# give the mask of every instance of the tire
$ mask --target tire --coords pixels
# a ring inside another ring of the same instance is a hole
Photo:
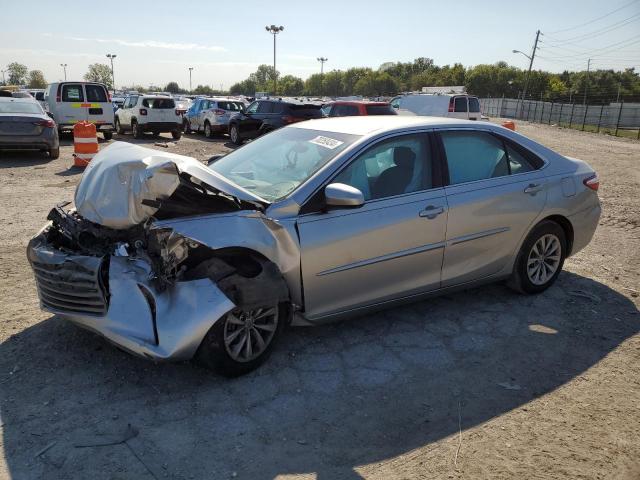
[[[125,131],[123,127],[121,125],[119,118],[116,117],[115,122],[115,128],[118,135],[124,135]]]
[[[184,119],[183,122],[183,133],[187,134],[191,134],[192,132],[190,125],[187,119]]]
[[[513,272],[508,284],[513,289],[525,294],[535,294],[543,292],[555,282],[563,266],[567,251],[567,241],[565,233],[561,226],[554,222],[546,220],[535,226],[526,238],[516,259]]]
[[[139,127],[138,123],[136,121],[132,121],[131,127],[134,138],[138,139],[142,139],[143,137],[143,132]]]
[[[230,138],[232,143],[236,145],[241,145],[243,142],[241,137],[240,134],[239,128],[237,124],[232,124],[229,131]]]
[[[204,134],[206,138],[213,138],[213,132],[211,128],[211,125],[209,121],[205,121],[204,128]]]
[[[60,149],[61,148],[57,147],[49,150],[48,151],[49,157],[51,160],[56,159],[58,159],[60,155]]]
[[[112,139],[113,137],[113,132],[111,131],[106,131],[102,132],[105,141],[108,141]]]
[[[178,140],[180,139],[182,135],[182,131],[180,130],[173,130],[171,133],[172,137],[174,140]]]
[[[154,130],[153,132],[152,130],[152,134],[155,138],[156,137],[160,136],[160,132],[156,130]]]
[[[226,377],[236,377],[253,371],[266,361],[272,352],[274,347],[281,336],[287,320],[288,304],[280,303],[244,312],[238,308],[233,310],[217,321],[204,338],[196,354],[196,359],[205,366]],[[256,334],[261,336],[262,340],[265,344],[264,348],[256,355],[254,348],[260,348]],[[256,326],[263,322],[263,318],[267,318],[261,326],[267,328],[273,328],[273,332]],[[252,347],[247,352],[246,343],[247,336]],[[247,356],[248,353],[256,356]],[[262,336],[266,334],[270,337]],[[234,354],[237,349],[238,353]]]

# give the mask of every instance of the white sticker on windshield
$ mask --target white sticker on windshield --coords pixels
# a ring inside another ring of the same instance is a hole
[[[308,142],[330,149],[334,149],[338,147],[344,143],[344,142],[331,138],[323,136],[318,136]]]

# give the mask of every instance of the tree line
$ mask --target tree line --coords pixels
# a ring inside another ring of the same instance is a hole
[[[246,79],[231,86],[230,90],[232,94],[254,95],[258,90],[274,94],[274,76],[277,81],[276,95],[297,96],[337,96],[360,95],[369,97],[382,96],[391,96],[401,92],[415,91],[427,86],[465,86],[469,93],[482,97],[506,97],[517,98],[523,91],[528,71],[509,65],[503,61],[492,64],[482,64],[466,68],[461,64],[438,66],[430,58],[422,57],[410,62],[390,62],[382,64],[378,69],[356,67],[345,70],[334,70],[324,74],[316,73],[305,80],[291,75],[282,75],[271,66],[261,65]],[[553,73],[540,70],[532,71],[528,83],[527,98],[551,101],[571,101],[577,98],[582,99],[585,92],[589,103],[607,103],[618,98],[628,101],[640,101],[640,75],[632,68],[621,71],[605,70]]]

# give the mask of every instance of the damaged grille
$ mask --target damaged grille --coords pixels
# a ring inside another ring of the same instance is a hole
[[[40,297],[43,307],[55,311],[82,314],[101,315],[106,313],[108,308],[108,302],[101,275],[103,274],[103,259],[96,257],[84,257],[82,263],[67,261],[57,264],[50,264],[32,261],[32,267],[34,271]]]

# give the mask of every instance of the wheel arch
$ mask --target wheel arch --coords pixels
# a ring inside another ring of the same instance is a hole
[[[545,221],[551,221],[559,225],[563,230],[565,234],[565,238],[567,243],[567,250],[566,257],[570,256],[572,252],[573,245],[574,239],[574,230],[573,226],[568,218],[561,215],[556,214],[545,217],[535,224],[533,228],[534,228],[542,222]]]

